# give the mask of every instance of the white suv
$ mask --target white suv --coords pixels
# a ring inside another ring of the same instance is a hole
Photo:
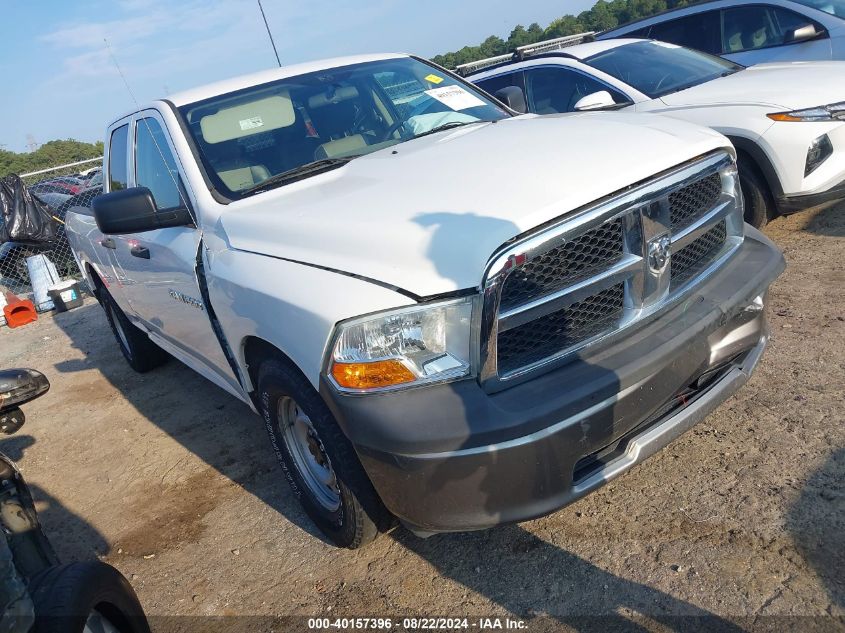
[[[845,62],[808,62],[800,64],[764,64],[746,68],[723,59],[664,42],[627,39],[616,39],[569,46],[561,51],[531,55],[528,48],[519,53],[524,61],[493,59],[460,67],[469,79],[492,94],[504,88],[518,88],[524,91],[529,112],[545,114],[605,109],[658,114],[709,126],[727,136],[737,149],[748,222],[760,228],[776,213],[787,213],[834,203],[845,198]],[[541,43],[533,46],[541,51],[548,47]]]
[[[765,62],[829,60],[845,60],[845,0],[710,0],[627,24],[600,34],[596,39],[606,39],[622,37],[647,38],[670,42],[722,56],[747,66]]]

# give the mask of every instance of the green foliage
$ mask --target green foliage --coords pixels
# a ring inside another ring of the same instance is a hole
[[[42,145],[36,150],[32,152],[17,153],[0,149],[0,178],[12,173],[20,174],[102,156],[104,151],[103,142],[89,143],[69,139],[51,141]]]
[[[594,7],[575,16],[565,15],[553,21],[544,29],[537,23],[531,24],[527,29],[521,25],[515,26],[506,41],[496,36],[490,36],[479,46],[466,46],[457,51],[434,56],[431,61],[447,68],[489,57],[506,54],[521,46],[548,39],[590,31],[604,31],[670,9],[678,8],[695,3],[698,0],[598,0]]]

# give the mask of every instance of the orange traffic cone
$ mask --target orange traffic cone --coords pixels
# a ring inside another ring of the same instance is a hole
[[[28,300],[21,300],[11,292],[7,292],[5,296],[8,304],[2,309],[9,328],[15,328],[37,320],[37,313],[34,304]]]

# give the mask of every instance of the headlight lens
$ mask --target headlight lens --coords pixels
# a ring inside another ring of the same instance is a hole
[[[828,158],[833,154],[833,147],[829,137],[825,134],[815,139],[808,149],[805,170],[805,176],[809,175],[814,171]]]
[[[776,113],[768,114],[767,117],[775,121],[798,122],[812,122],[841,120],[845,119],[845,102],[839,103],[789,112]]]
[[[353,392],[392,389],[457,379],[469,375],[472,367],[472,323],[476,298],[472,297],[445,302],[411,307],[343,322],[336,327],[327,372],[340,390]]]

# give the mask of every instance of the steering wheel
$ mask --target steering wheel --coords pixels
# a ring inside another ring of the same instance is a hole
[[[405,125],[406,121],[404,120],[400,120],[391,125],[384,133],[380,138],[380,142],[385,142],[391,139],[395,133]]]

